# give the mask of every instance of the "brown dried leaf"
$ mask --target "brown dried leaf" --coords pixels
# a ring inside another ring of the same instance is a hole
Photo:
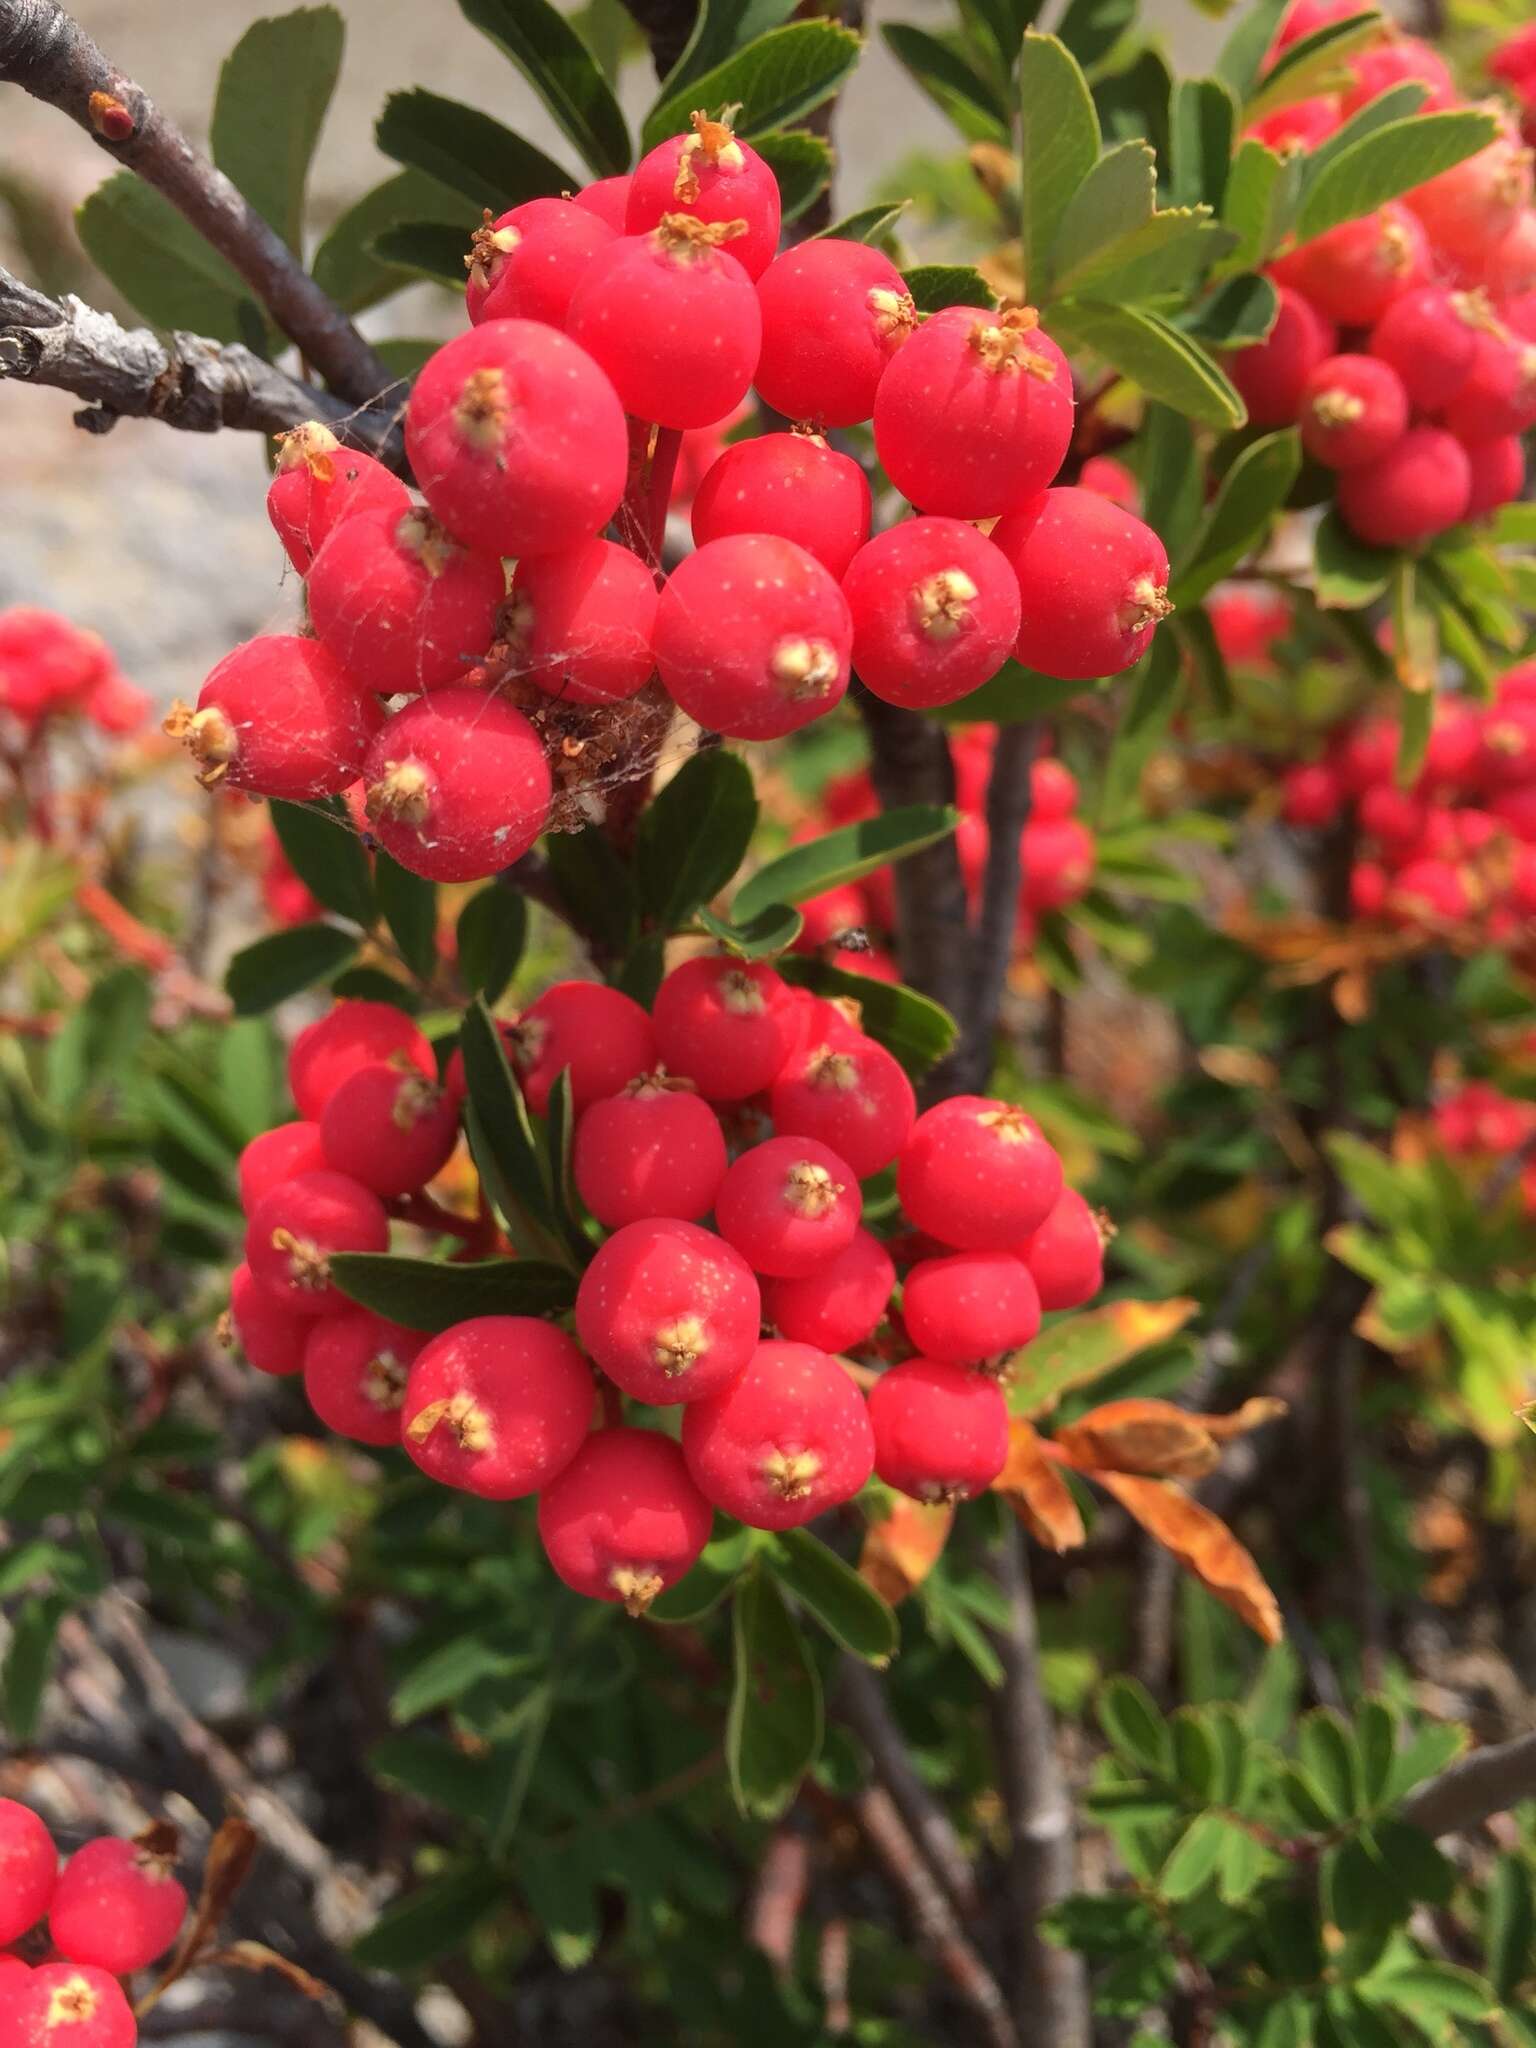
[[[1151,1399],[1127,1399],[1102,1405],[1054,1434],[1054,1445],[1072,1466],[1085,1472],[1110,1471],[1195,1479],[1212,1470],[1220,1455],[1215,1440],[1196,1417],[1166,1401]]]
[[[1236,1410],[1221,1415],[1202,1413],[1191,1416],[1219,1443],[1224,1443],[1283,1416],[1288,1410],[1288,1402],[1273,1396],[1256,1396],[1248,1399]]]
[[[1154,1478],[1107,1472],[1095,1473],[1095,1480],[1215,1596],[1230,1608],[1269,1645],[1278,1642],[1284,1633],[1278,1604],[1251,1555],[1224,1522],[1175,1486]]]
[[[992,1489],[1002,1494],[1031,1535],[1042,1544],[1060,1553],[1084,1543],[1086,1534],[1078,1507],[1066,1480],[1046,1456],[1037,1433],[1029,1422],[1016,1418],[1010,1422],[1008,1458]]]
[[[260,1841],[248,1821],[232,1815],[220,1825],[208,1847],[200,1895],[193,1913],[170,1960],[158,1981],[134,2009],[140,2017],[153,2008],[165,1991],[199,1961],[201,1952],[212,1936],[246,1878]]]
[[[269,1971],[279,1974],[306,1996],[318,2002],[336,2003],[337,1993],[294,1962],[262,1943],[250,1940],[238,1940],[208,1958],[209,1965]]]
[[[921,1585],[945,1549],[956,1512],[952,1504],[927,1504],[900,1496],[885,1519],[871,1524],[866,1534],[859,1565],[860,1574],[891,1606],[899,1603]]]

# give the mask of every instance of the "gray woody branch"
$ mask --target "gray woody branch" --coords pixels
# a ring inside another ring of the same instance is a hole
[[[1401,1816],[1433,1837],[1468,1831],[1495,1815],[1536,1796],[1536,1732],[1475,1751],[1419,1786],[1405,1801]]]

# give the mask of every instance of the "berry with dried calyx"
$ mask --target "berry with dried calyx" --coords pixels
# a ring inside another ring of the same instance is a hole
[[[630,550],[602,538],[590,538],[567,549],[522,560],[515,571],[506,619],[506,638],[518,674],[525,675],[550,697],[578,704],[608,704],[632,697],[647,682],[654,669],[651,641],[658,599],[653,572]]]
[[[712,1508],[693,1480],[680,1448],[670,1439],[652,1431],[615,1427],[591,1434],[572,1461],[541,1494],[537,1519],[540,1538],[552,1567],[563,1582],[585,1597],[622,1604],[631,1617],[642,1617],[657,1596],[684,1576],[710,1539]]]
[[[615,1094],[657,1065],[657,1042],[651,1018],[634,999],[601,983],[570,980],[550,985],[508,1032],[509,1053],[530,1107],[541,1116],[547,1109],[549,1091],[563,1070],[570,1069],[573,1108],[579,1117],[592,1103]]]
[[[299,1316],[331,1314],[350,1305],[330,1276],[329,1255],[338,1252],[383,1252],[389,1247],[389,1222],[377,1194],[334,1170],[306,1173],[271,1190],[257,1206],[247,1225],[244,1256],[257,1285],[277,1302]]]
[[[50,1832],[38,1813],[14,1800],[0,1797],[0,1942],[10,1942],[29,1931],[44,1917],[53,1899],[58,1870],[58,1854]]]
[[[410,1016],[393,1004],[350,997],[335,1003],[324,1015],[300,1031],[289,1050],[287,1065],[288,1086],[302,1118],[317,1126],[327,1100],[349,1075],[361,1066],[400,1055],[427,1079],[436,1079],[437,1069],[431,1043]],[[265,1141],[256,1140],[250,1150]]]
[[[834,238],[811,238],[778,255],[757,283],[762,320],[761,356],[754,381],[763,400],[788,418],[836,429],[870,420],[880,379],[897,352],[917,330],[919,316],[903,279],[886,255],[867,245]]]
[[[1302,293],[1283,284],[1278,285],[1279,306],[1274,323],[1265,339],[1226,357],[1226,371],[1245,402],[1252,425],[1267,427],[1287,426],[1297,420],[1303,388],[1316,365],[1333,353],[1337,336],[1334,328]]]
[[[792,433],[763,435],[727,446],[706,472],[695,491],[691,512],[692,532],[697,545],[738,534],[771,534],[805,548],[840,582],[868,535],[871,521],[871,491],[863,470],[851,457],[830,448],[820,435],[798,430]]]
[[[870,1037],[847,1031],[834,1038],[810,1040],[786,1061],[769,1090],[769,1112],[780,1137],[811,1137],[830,1147],[863,1181],[894,1161],[916,1120],[916,1103],[911,1082],[895,1057]]]
[[[453,539],[428,512],[411,506],[402,515],[389,510],[350,515],[337,524],[311,564],[306,580],[311,620],[320,640],[350,674],[381,695],[406,694],[441,687],[463,677],[489,649],[507,582],[499,556],[472,552]]]
[[[864,685],[885,701],[913,708],[929,708],[957,701],[996,675],[1018,637],[1021,622],[1019,580],[988,539],[963,520],[921,516],[891,527],[861,547],[844,577],[843,590],[853,621],[852,665]]]
[[[1169,572],[1167,554],[1157,534],[1141,520],[1094,493],[1067,486],[1046,491],[1030,507],[1000,520],[991,535],[1017,575],[1022,597],[1021,626],[1014,650],[1021,663],[1057,678],[1087,680],[1118,674],[1145,653],[1157,626],[1173,609],[1167,595]]]
[[[318,1121],[302,1120],[281,1124],[251,1140],[240,1154],[237,1170],[239,1200],[242,1210],[248,1214],[271,1188],[300,1174],[321,1168],[325,1164]]]
[[[0,2014],[7,2023],[7,2048],[134,2048],[139,2034],[131,2006],[115,1978],[100,1968],[66,1962],[50,1962],[31,1970],[9,1995]]]
[[[523,202],[494,219],[487,208],[466,257],[466,310],[473,325],[489,319],[524,318],[563,328],[572,296],[589,262],[615,239],[616,230],[591,208],[563,198],[541,197]]]
[[[521,857],[545,828],[552,795],[552,777],[543,745],[528,719],[504,699],[477,689],[456,685],[413,700],[389,718],[374,737],[363,764],[368,819],[381,845],[403,867],[434,882],[462,882],[490,877]]]
[[[636,1078],[617,1094],[592,1103],[580,1117],[574,1138],[572,1168],[577,1191],[595,1218],[610,1230],[646,1218],[698,1219],[710,1212],[727,1166],[726,1144],[717,1116],[688,1083],[657,1069]]]
[[[897,1188],[902,1207],[913,1225],[939,1242],[963,1250],[1007,1250],[1040,1227],[1062,1190],[1062,1162],[1033,1119],[1015,1105],[976,1096],[953,1096],[921,1114],[898,1162]]]
[[[1454,398],[1472,370],[1477,332],[1496,321],[1491,307],[1481,293],[1452,291],[1428,284],[1396,298],[1378,320],[1370,335],[1369,353],[1395,370],[1413,407],[1436,412]]]
[[[1031,1342],[1040,1327],[1041,1303],[1036,1285],[1025,1263],[1010,1252],[961,1252],[917,1261],[908,1272],[903,1286],[902,1319],[913,1344],[928,1358],[956,1364],[973,1364],[1002,1359]]]
[[[708,225],[742,224],[729,246],[751,280],[759,278],[775,256],[780,232],[781,204],[778,182],[768,163],[748,144],[736,136],[729,122],[733,109],[717,120],[698,110],[690,116],[690,132],[663,141],[642,158],[631,178],[626,207],[625,232],[637,237],[659,226],[668,215],[682,214]]]
[[[165,1953],[175,1940],[186,1915],[187,1895],[174,1873],[175,1851],[163,1849],[155,1838],[162,1830],[153,1830],[135,1840],[106,1837],[87,1842],[68,1859],[60,1875],[49,1914],[49,1930],[55,1947],[70,1963],[90,1965],[119,1977],[145,1967]]]
[[[574,1342],[554,1326],[528,1316],[489,1316],[469,1319],[430,1339],[411,1365],[401,1417],[403,1445],[418,1466],[437,1482],[489,1499],[506,1500],[537,1492],[569,1464],[587,1434],[593,1413],[594,1389],[590,1369]]]
[[[752,1527],[781,1530],[802,1525],[858,1493],[873,1469],[874,1445],[867,1406],[858,1388],[832,1357],[810,1345],[772,1340],[759,1344],[743,1374],[730,1386],[685,1408],[682,1432],[682,1450],[695,1483],[714,1505]]]
[[[656,1218],[623,1226],[601,1247],[580,1279],[575,1310],[578,1337],[597,1363],[624,1393],[661,1406],[696,1400],[732,1382],[745,1367],[758,1342],[762,1310],[758,1281],[744,1259],[716,1234],[691,1223]]]
[[[784,1338],[832,1353],[847,1352],[865,1343],[884,1321],[895,1282],[895,1267],[889,1252],[870,1232],[860,1227],[844,1251],[803,1278],[768,1278],[761,1284],[764,1319]]]
[[[384,1197],[401,1196],[424,1187],[446,1164],[458,1140],[458,1106],[443,1087],[423,1075],[405,1058],[359,1066],[335,1091],[322,1112],[320,1127],[326,1165]]]
[[[692,1079],[707,1101],[737,1102],[768,1088],[788,1057],[797,1027],[795,1002],[786,983],[768,964],[703,955],[674,968],[662,981],[652,1008],[657,1053],[669,1072]]]
[[[1422,425],[1411,427],[1389,451],[1374,462],[1340,473],[1337,505],[1346,524],[1361,540],[1379,547],[1410,547],[1435,536],[1465,517],[1471,494],[1471,470],[1465,451],[1456,437],[1440,428]]]
[[[313,1317],[297,1312],[258,1283],[247,1264],[242,1262],[231,1275],[229,1309],[218,1325],[221,1340],[227,1345],[237,1344],[248,1365],[271,1377],[289,1377],[302,1369],[304,1347],[313,1324]]]
[[[1372,326],[1398,296],[1429,280],[1431,265],[1424,229],[1413,213],[1394,200],[1373,213],[1339,224],[1276,260],[1271,268],[1277,281],[1301,291],[1321,315],[1346,327]]]
[[[360,1307],[310,1323],[302,1357],[305,1391],[314,1413],[326,1426],[345,1438],[379,1448],[399,1444],[401,1436],[401,1416],[410,1366],[428,1341],[426,1336]]]
[[[728,1169],[716,1200],[716,1222],[721,1235],[762,1275],[795,1278],[810,1274],[847,1248],[859,1224],[862,1201],[857,1179],[848,1163],[824,1143],[801,1137],[775,1137],[746,1150]]]
[[[406,485],[380,462],[365,453],[344,448],[332,430],[312,420],[277,435],[278,455],[266,502],[269,517],[294,568],[303,574],[339,520],[367,510],[403,516],[411,507]]]
[[[1466,444],[1524,432],[1536,424],[1536,343],[1502,329],[1496,333],[1484,329],[1475,334],[1472,367],[1455,396],[1443,410],[1442,424]]]
[[[1033,1277],[1042,1309],[1054,1311],[1079,1307],[1096,1295],[1103,1285],[1104,1248],[1113,1228],[1102,1212],[1095,1212],[1078,1192],[1064,1186],[1054,1206],[1035,1232],[1018,1247],[1018,1254]]]
[[[178,703],[165,720],[165,731],[185,744],[199,770],[198,779],[207,789],[223,784],[257,795],[299,802],[339,793],[358,776],[370,741],[385,716],[365,679],[355,679],[318,640],[274,633],[238,645],[216,665],[201,688],[195,710]]]
[[[1401,380],[1388,364],[1370,355],[1342,354],[1326,358],[1311,375],[1303,391],[1300,421],[1302,444],[1310,455],[1330,468],[1345,469],[1376,460],[1400,439],[1408,424],[1409,400]]]
[[[968,1499],[986,1489],[1004,1468],[1008,1447],[1008,1409],[1001,1390],[992,1379],[954,1364],[919,1356],[885,1371],[870,1392],[868,1407],[875,1445],[875,1470],[884,1483],[920,1501],[935,1503]]]

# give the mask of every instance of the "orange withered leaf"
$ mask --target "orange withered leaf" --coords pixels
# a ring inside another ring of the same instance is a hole
[[[943,1553],[955,1517],[952,1503],[926,1504],[903,1496],[896,1499],[888,1515],[868,1527],[859,1563],[860,1574],[890,1605],[896,1605],[919,1587]]]
[[[1251,1555],[1224,1522],[1173,1484],[1149,1477],[1103,1471],[1094,1477],[1153,1537],[1268,1644],[1278,1643],[1284,1633],[1278,1604]]]
[[[1078,1546],[1086,1539],[1079,1508],[1065,1479],[1046,1456],[1037,1433],[1027,1421],[1015,1419],[1010,1422],[1008,1458],[992,1489],[1002,1494],[1031,1535],[1042,1544],[1060,1553]]]
[[[1220,1456],[1216,1442],[1198,1418],[1164,1400],[1128,1399],[1105,1404],[1055,1432],[1053,1442],[1072,1467],[1087,1472],[1106,1471],[1196,1479],[1212,1469]]]

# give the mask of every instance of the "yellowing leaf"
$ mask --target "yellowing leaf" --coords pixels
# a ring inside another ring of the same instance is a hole
[[[1210,1592],[1231,1609],[1268,1644],[1279,1642],[1284,1632],[1278,1604],[1251,1555],[1224,1522],[1178,1488],[1155,1478],[1107,1472],[1095,1473],[1095,1481],[1107,1491]]]
[[[1093,1382],[1149,1346],[1168,1340],[1194,1316],[1199,1303],[1185,1297],[1162,1302],[1118,1301],[1059,1322],[1010,1359],[1006,1391],[1011,1414],[1028,1419],[1049,1412],[1067,1391]]]
[[[1084,1543],[1085,1532],[1078,1506],[1066,1481],[1044,1452],[1040,1439],[1030,1423],[1016,1418],[1010,1422],[1008,1459],[993,1488],[1003,1496],[1029,1532],[1040,1543],[1060,1553]]]
[[[869,1526],[859,1563],[860,1576],[891,1605],[896,1605],[922,1584],[944,1551],[954,1519],[954,1507],[949,1504],[926,1504],[900,1496],[884,1519]]]
[[[1071,1465],[1084,1472],[1107,1471],[1196,1479],[1212,1469],[1219,1459],[1218,1444],[1197,1418],[1167,1402],[1145,1398],[1108,1403],[1055,1433],[1054,1443]]]

